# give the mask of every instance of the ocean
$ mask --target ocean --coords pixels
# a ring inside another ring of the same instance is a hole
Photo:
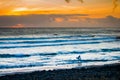
[[[78,68],[86,66],[103,65],[115,63],[120,63],[120,28],[25,28],[23,29],[0,29],[0,75],[2,75],[19,72],[25,72],[41,70],[50,70],[61,69]]]

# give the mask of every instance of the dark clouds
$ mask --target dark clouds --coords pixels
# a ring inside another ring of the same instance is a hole
[[[17,24],[23,24],[27,27],[48,27],[55,26],[54,23],[55,22],[54,19],[58,17],[63,18],[68,18],[72,16],[88,16],[85,14],[76,14],[72,15],[68,14],[70,15],[66,14],[68,15],[33,15],[19,16],[0,16],[0,27],[6,27],[13,26]]]
[[[34,15],[18,16],[0,16],[0,27],[9,27],[14,26],[20,24],[25,26],[23,27],[120,27],[120,19],[118,18],[116,18],[112,16],[108,16],[104,18],[83,18],[89,16],[85,14],[75,14],[73,15]],[[60,18],[60,22],[59,20]]]

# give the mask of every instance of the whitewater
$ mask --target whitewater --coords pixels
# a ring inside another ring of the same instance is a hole
[[[76,29],[70,28],[62,29],[58,28],[52,29],[29,29],[25,28],[27,29],[0,29],[0,75],[11,73],[20,72],[25,72],[39,70],[49,70],[60,69],[77,68],[92,65],[102,65],[116,63],[120,63],[120,29],[116,28],[98,29],[94,29],[74,28]],[[76,58],[80,55],[81,59]]]

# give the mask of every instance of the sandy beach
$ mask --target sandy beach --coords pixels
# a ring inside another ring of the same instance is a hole
[[[37,71],[29,73],[14,74],[3,76],[0,77],[0,80],[120,80],[120,75],[119,77],[120,73],[119,71],[120,69],[120,64],[108,64],[110,65],[98,66],[92,66],[80,68],[78,69],[79,68],[69,69],[63,69],[57,70],[41,71]]]

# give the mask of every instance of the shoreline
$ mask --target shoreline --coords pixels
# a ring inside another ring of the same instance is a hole
[[[12,68],[8,69],[10,68],[6,69],[0,69],[0,77],[3,76],[9,75],[20,74],[30,73],[38,71],[48,71],[59,70],[63,70],[68,69],[66,70],[71,69],[76,69],[87,68],[96,67],[110,65],[120,64],[120,62],[118,61],[113,62],[112,60],[112,62],[110,61],[108,62],[102,63],[101,62],[99,63],[94,64],[96,63],[93,64],[92,63],[90,64],[82,63],[80,62],[81,63],[78,62],[77,64],[73,64],[69,65],[71,64],[61,65],[49,66],[39,67],[41,66],[31,67],[17,68]]]
[[[119,74],[120,76],[119,68],[120,70],[120,63],[116,63],[112,64],[100,65],[95,66],[91,66],[78,68],[66,69],[49,70],[48,71],[42,70],[44,71],[37,71],[31,72],[21,73],[9,74],[4,76],[0,76],[0,80],[118,80],[120,79]]]

